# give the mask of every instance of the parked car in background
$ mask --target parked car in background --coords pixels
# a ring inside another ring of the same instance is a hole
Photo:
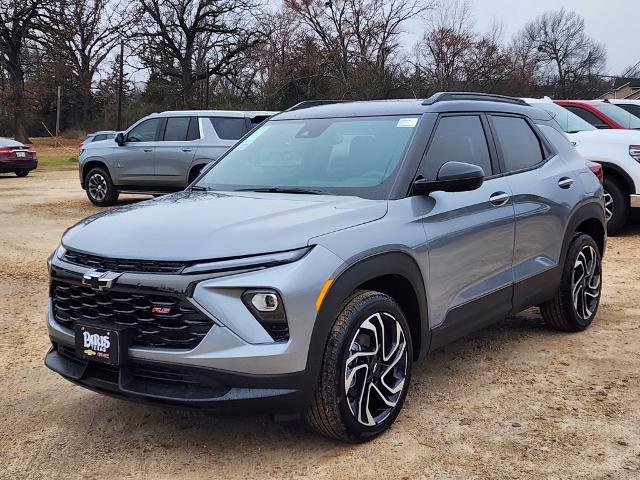
[[[45,365],[74,383],[116,397],[171,406],[219,409],[225,407],[300,412],[317,432],[342,441],[362,442],[380,435],[395,422],[409,389],[413,362],[459,337],[537,304],[548,327],[567,332],[587,330],[597,314],[602,285],[601,260],[607,242],[601,182],[556,126],[549,114],[514,98],[467,93],[442,93],[425,100],[350,102],[295,109],[277,115],[246,137],[185,191],[94,215],[67,230],[50,260],[48,330],[51,342]],[[83,402],[81,409],[105,409],[105,402]]]
[[[640,119],[622,108],[613,104],[606,100],[555,100],[554,102],[574,113],[598,129],[640,129]]]
[[[640,118],[640,100],[626,99],[609,99],[608,101],[612,104],[625,110],[636,117]]]
[[[100,131],[88,134],[86,138],[82,141],[79,147],[79,155],[82,153],[84,146],[88,144],[93,142],[106,140],[110,140],[114,139],[117,132],[109,130],[110,131]]]
[[[26,146],[24,144],[8,138],[0,138],[0,173],[14,172],[19,177],[26,177],[30,171],[37,168],[38,163],[36,150],[32,147]]]
[[[84,147],[79,159],[79,173],[81,185],[86,191],[88,198],[97,206],[109,206],[116,202],[120,192],[134,193],[161,194],[183,189],[195,179],[205,165],[216,160],[243,136],[276,112],[260,111],[170,111],[152,114],[139,120],[127,130],[116,135],[113,141],[91,142]]]
[[[617,129],[599,130],[595,127],[574,113],[571,109],[562,107],[559,101],[553,102],[550,98],[546,97],[541,99],[523,99],[532,106],[546,110],[551,114],[573,143],[580,154],[587,159],[601,164],[604,170],[604,189],[607,224],[609,233],[616,233],[624,226],[633,208],[640,208],[640,132],[629,130]]]

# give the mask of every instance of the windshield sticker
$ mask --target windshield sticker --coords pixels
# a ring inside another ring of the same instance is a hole
[[[400,119],[399,119],[397,124],[396,127],[399,128],[413,128],[416,126],[418,119],[416,118],[402,118]]]
[[[254,142],[272,126],[270,125],[265,125],[257,130],[247,138],[243,142],[236,146],[236,150],[244,150]]]

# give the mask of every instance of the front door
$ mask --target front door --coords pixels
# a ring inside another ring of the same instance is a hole
[[[145,185],[153,183],[156,171],[155,162],[155,151],[157,132],[162,121],[157,117],[140,122],[127,132],[124,145],[114,147],[113,160],[115,175],[113,181],[118,185]]]
[[[481,114],[441,115],[418,173],[422,178],[435,179],[439,168],[448,161],[466,162],[480,166],[485,172],[485,181],[479,189],[467,192],[435,192],[430,195],[431,206],[422,217],[428,243],[429,260],[427,281],[429,296],[430,325],[434,330],[434,343],[444,343],[508,314],[510,310],[513,285],[512,264],[514,241],[514,211],[510,186],[506,180],[498,176],[497,160],[493,143],[487,140],[490,134],[487,119]]]

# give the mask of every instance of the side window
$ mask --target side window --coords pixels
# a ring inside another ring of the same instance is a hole
[[[515,171],[532,167],[542,162],[544,158],[542,147],[540,141],[525,119],[517,117],[492,116],[496,136],[501,148],[507,172]]]
[[[188,128],[189,130],[190,117],[171,117],[167,119],[165,128],[164,137],[164,141],[185,141],[187,138]]]
[[[155,140],[156,136],[156,132],[161,120],[158,118],[154,118],[142,122],[132,129],[127,135],[127,142],[150,142]]]
[[[106,139],[113,139],[115,138],[115,134],[106,134]]]
[[[639,118],[640,118],[640,105],[632,104],[614,104],[617,106],[622,108],[631,114]]]
[[[208,117],[217,134],[220,139],[229,140],[238,140],[245,134],[246,130],[245,119],[241,117],[237,118],[213,117]]]
[[[187,134],[187,140],[189,141],[196,140],[200,139],[200,135],[199,120],[197,117],[191,117]]]
[[[421,167],[421,175],[428,179],[435,179],[440,168],[445,163],[451,161],[470,163],[481,167],[487,176],[493,175],[489,151],[483,126],[479,116],[467,115],[465,116],[452,116],[442,117],[439,121],[428,151]]]
[[[98,134],[100,135],[96,135],[91,142],[100,141],[107,139],[107,135],[105,134]]]
[[[577,115],[594,126],[600,126],[604,124],[597,116],[586,110],[582,108],[573,106],[568,106],[564,108],[570,111]]]

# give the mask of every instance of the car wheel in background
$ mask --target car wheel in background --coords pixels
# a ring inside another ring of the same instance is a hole
[[[584,331],[592,322],[597,312],[601,295],[602,281],[601,258],[599,249],[595,242],[589,235],[579,234],[573,240],[567,253],[561,279],[561,283],[553,299],[548,301],[540,306],[541,312],[546,324],[559,330],[570,332]]]
[[[305,414],[306,422],[320,434],[347,442],[363,442],[378,436],[389,428],[401,410],[410,382],[412,358],[412,346],[410,332],[405,316],[396,302],[389,296],[373,291],[358,291],[348,299],[333,325],[325,347],[320,376],[312,402]]]
[[[95,206],[110,206],[115,204],[118,198],[119,194],[114,185],[107,170],[101,167],[95,167],[88,172],[86,177],[85,184],[86,192],[89,199]]]
[[[620,231],[625,225],[627,218],[629,205],[628,198],[623,189],[617,182],[611,179],[605,178],[603,183],[604,193],[605,211],[607,223],[607,230],[609,234],[614,234]]]
[[[15,175],[22,178],[27,176],[29,174],[29,170],[27,169],[19,169],[21,170],[17,170],[13,173],[17,174]]]

